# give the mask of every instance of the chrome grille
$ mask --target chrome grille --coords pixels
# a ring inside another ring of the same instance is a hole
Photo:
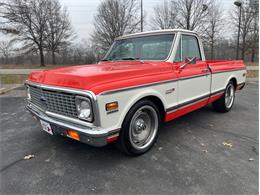
[[[76,95],[57,91],[48,90],[33,86],[29,86],[30,90],[31,98],[31,102],[35,105],[42,109],[42,110],[51,112],[74,118],[77,118],[77,112],[75,102],[75,96]]]

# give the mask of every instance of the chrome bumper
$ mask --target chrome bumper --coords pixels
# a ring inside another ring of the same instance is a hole
[[[29,104],[25,107],[30,113],[38,119],[40,119],[49,123],[50,123],[51,126],[54,134],[58,134],[63,136],[67,136],[66,131],[67,130],[73,130],[79,133],[80,137],[80,141],[86,143],[86,144],[99,147],[104,146],[107,144],[107,138],[112,135],[112,136],[117,133],[118,133],[119,130],[114,130],[110,131],[97,127],[89,127],[77,124],[62,120],[52,117],[49,116],[43,112]]]

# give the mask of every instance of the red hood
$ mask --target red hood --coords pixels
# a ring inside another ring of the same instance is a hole
[[[74,66],[70,67],[39,71],[31,73],[29,77],[31,81],[48,85],[57,86],[90,90],[97,94],[103,91],[126,87],[143,84],[151,82],[155,82],[164,79],[171,79],[173,75],[172,67],[172,63],[162,62],[140,62],[135,61],[131,62],[103,62],[99,64],[89,65]]]

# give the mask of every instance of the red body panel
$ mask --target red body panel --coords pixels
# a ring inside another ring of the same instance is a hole
[[[189,65],[185,67],[186,68],[180,70],[181,69],[177,68],[183,64],[183,62],[175,63],[176,69],[179,70],[179,77],[181,78],[185,77],[189,77],[199,75],[207,74],[211,71],[208,68],[208,66],[206,62],[207,61],[197,61],[196,64]],[[208,70],[208,72],[205,72],[205,70]]]
[[[209,60],[205,61],[207,62],[211,69],[212,73],[227,71],[241,69],[245,69],[245,65],[242,60],[230,60],[232,61],[224,60]]]
[[[31,73],[29,77],[30,81],[47,85],[89,90],[96,94],[106,91],[124,88],[157,82],[199,75],[207,74],[211,71],[213,73],[236,70],[245,69],[244,61],[230,61],[218,60],[212,61],[200,61],[196,64],[187,66],[188,67],[182,70],[178,67],[184,63],[180,63],[158,62],[157,61],[151,62],[130,61],[110,62],[104,62],[92,65],[85,65],[62,68],[50,70],[45,70]],[[190,112],[200,108],[220,98],[224,93],[220,93],[206,98],[171,112],[166,113],[165,121],[169,121]]]
[[[145,84],[160,81],[174,79],[178,77],[172,68],[172,63],[164,62],[143,62],[135,61],[131,62],[127,61],[123,62],[103,62],[99,64],[77,66],[34,72],[29,76],[29,80],[31,81],[48,85],[89,90],[93,91],[96,95],[104,91]]]
[[[202,72],[206,67],[206,63],[201,61],[199,65],[191,65],[195,68],[188,68],[184,71],[180,71],[178,66],[183,63],[156,62],[158,61],[150,62],[128,61],[123,61],[119,62],[103,62],[98,64],[75,66],[70,67],[39,71],[31,73],[29,77],[29,81],[48,85],[64,87],[80,89],[86,90],[90,90],[97,94],[105,91],[123,88],[156,82],[175,79],[182,77],[194,76],[202,73]],[[217,61],[206,61],[210,66],[212,72],[218,72],[246,68],[242,61],[223,61],[219,60]]]
[[[187,106],[183,108],[176,110],[177,111],[167,113],[165,117],[165,122],[167,122],[184,115],[188,113],[198,109],[205,106],[207,104],[208,100],[208,98],[205,99],[200,101],[189,106]]]
[[[206,105],[211,103],[219,99],[224,94],[223,92],[212,96],[208,98],[206,98],[197,102],[187,106],[179,109],[175,111],[166,113],[165,118],[165,122],[167,122],[184,115],[188,113],[203,107]]]

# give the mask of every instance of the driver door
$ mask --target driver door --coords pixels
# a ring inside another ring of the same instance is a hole
[[[196,36],[190,35],[182,34],[179,43],[179,45],[175,61],[179,61],[178,66],[179,66],[179,76],[178,87],[179,91],[178,96],[178,101],[179,109],[194,104],[204,101],[206,105],[209,97],[210,91],[210,83],[211,81],[210,72],[206,61],[202,61],[201,51],[200,49],[199,42]],[[195,58],[196,58],[193,63],[191,63],[182,68],[180,66],[186,63],[190,59]],[[203,107],[204,103],[200,103]]]

